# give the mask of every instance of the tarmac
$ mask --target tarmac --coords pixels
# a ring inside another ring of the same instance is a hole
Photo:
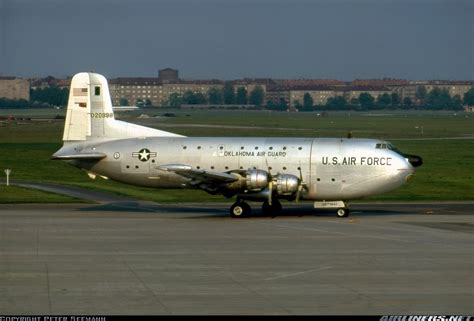
[[[228,216],[228,204],[204,204],[170,205],[124,200],[108,200],[100,195],[101,202],[93,204],[0,205],[0,315],[55,314],[61,315],[84,314],[120,315],[125,314],[156,314],[254,315],[297,314],[326,315],[330,314],[409,315],[472,315],[474,311],[474,223],[472,213],[473,203],[377,203],[353,205],[350,218],[337,218],[332,211],[314,211],[310,203],[287,206],[280,217],[261,217],[255,203],[256,218],[233,219]]]

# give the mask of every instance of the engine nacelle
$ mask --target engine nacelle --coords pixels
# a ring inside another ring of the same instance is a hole
[[[254,169],[253,170],[249,170],[246,175],[246,188],[251,191],[258,191],[263,189],[267,187],[269,182],[269,176],[267,172],[262,170]]]
[[[275,183],[278,196],[279,195],[291,195],[297,192],[300,181],[298,177],[290,174],[279,174],[276,178],[276,179]]]

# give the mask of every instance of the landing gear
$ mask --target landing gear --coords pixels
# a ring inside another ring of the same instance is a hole
[[[232,218],[236,218],[247,217],[251,215],[251,208],[249,204],[247,203],[239,200],[233,204],[230,209],[230,214]]]
[[[262,205],[262,214],[265,216],[270,216],[274,217],[278,215],[281,212],[282,208],[281,203],[276,199],[272,200],[271,206],[268,201],[265,201]]]
[[[348,217],[350,213],[350,210],[347,208],[339,208],[338,210],[337,208],[336,214],[337,216],[342,218],[343,217]]]

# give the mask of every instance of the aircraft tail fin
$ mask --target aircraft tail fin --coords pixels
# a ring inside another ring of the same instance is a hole
[[[108,85],[106,78],[100,74],[83,72],[75,75],[71,81],[69,97],[63,137],[64,142],[99,140],[111,140],[137,137],[152,136],[170,137],[179,135],[147,127],[116,120],[114,116]]]

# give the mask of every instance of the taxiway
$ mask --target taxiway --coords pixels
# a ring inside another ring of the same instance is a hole
[[[214,204],[168,205],[131,201],[115,201],[95,204],[41,205],[0,205],[0,314],[320,314],[473,314],[474,290],[473,230],[472,203],[360,204],[353,206],[351,217],[346,219],[337,218],[332,211],[315,212],[308,203],[287,207],[279,218],[257,217],[245,219],[230,219],[227,205]]]

